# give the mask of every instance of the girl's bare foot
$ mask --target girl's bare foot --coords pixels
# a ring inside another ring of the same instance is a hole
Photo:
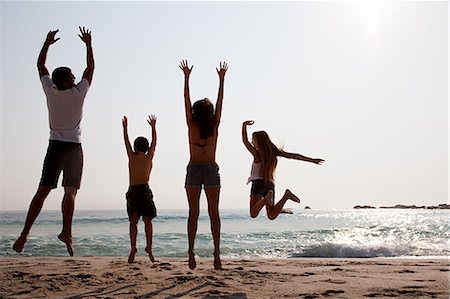
[[[155,260],[152,253],[151,249],[148,247],[144,250],[147,252],[150,259],[154,264]]]
[[[137,253],[137,249],[135,248],[133,249],[131,249],[128,259],[128,263],[133,263],[135,258],[135,254]]]
[[[300,199],[288,189],[286,189],[285,194],[285,196],[295,202],[300,203]]]
[[[62,233],[61,232],[58,236],[58,239],[61,241],[65,243],[67,250],[70,256],[74,256],[72,244],[72,240],[71,236],[67,236],[66,234]]]

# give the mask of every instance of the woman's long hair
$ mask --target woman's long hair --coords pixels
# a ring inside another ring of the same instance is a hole
[[[268,135],[265,131],[257,131],[252,134],[252,140],[255,147],[260,155],[262,162],[261,172],[260,174],[263,178],[265,182],[274,182],[274,177],[275,169],[277,165],[277,156],[280,155],[281,151],[278,147],[273,144]]]
[[[205,99],[197,101],[193,104],[192,108],[193,116],[193,120],[199,125],[200,129],[200,138],[205,139],[214,135],[214,130],[216,122],[214,115],[214,109],[213,105],[209,99],[205,97]]]

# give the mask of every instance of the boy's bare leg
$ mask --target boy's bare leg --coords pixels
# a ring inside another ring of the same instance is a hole
[[[194,249],[195,240],[197,229],[197,225],[199,214],[199,201],[201,189],[199,188],[186,188],[186,191],[188,199],[189,206],[188,227],[188,244],[189,268],[192,270],[196,268],[196,265]]]
[[[135,255],[137,252],[136,242],[138,230],[137,225],[139,219],[139,215],[138,213],[134,213],[130,218],[129,222],[130,244],[131,245],[129,257],[128,259],[128,263],[133,263],[135,258]]]
[[[42,208],[44,202],[46,198],[50,192],[52,188],[50,187],[46,187],[40,186],[37,191],[32,200],[28,211],[24,227],[19,238],[16,241],[13,246],[13,250],[17,252],[22,252],[29,233],[33,224],[34,223]]]
[[[268,212],[268,218],[272,220],[274,220],[280,214],[283,209],[283,207],[288,199],[292,200],[295,202],[300,203],[300,199],[295,195],[288,189],[287,188],[283,196],[280,200],[279,202],[272,206],[268,207],[267,214]],[[266,197],[272,197],[273,199],[273,192],[269,191]]]
[[[212,235],[213,235],[214,249],[214,268],[217,270],[222,270],[222,267],[220,257],[220,230],[221,226],[218,207],[219,203],[220,188],[209,188],[205,190],[207,197],[208,207],[208,211],[210,219]]]
[[[73,256],[72,237],[72,223],[76,196],[77,192],[77,187],[65,187],[65,192],[62,203],[63,227],[62,232],[58,236],[59,240],[60,240],[66,244],[67,250],[70,256]]]
[[[145,228],[147,245],[145,249],[146,253],[147,252],[150,259],[154,264],[155,260],[152,253],[152,237],[153,233],[152,224],[152,220],[149,216],[145,216],[147,217],[144,217]]]

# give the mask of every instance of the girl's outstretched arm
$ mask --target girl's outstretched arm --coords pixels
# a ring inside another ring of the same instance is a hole
[[[219,76],[219,84],[218,95],[216,105],[215,117],[218,124],[220,121],[222,110],[223,99],[224,87],[224,80],[226,72],[228,68],[227,63],[225,62],[220,62],[220,69],[215,68]]]
[[[317,164],[321,165],[325,160],[316,158],[311,158],[301,155],[302,154],[292,153],[286,152],[282,150],[280,150],[280,154],[279,155],[286,158],[291,159],[299,160],[303,161]]]
[[[189,68],[187,60],[182,60],[180,63],[179,67],[183,72],[185,77],[184,84],[184,92],[185,106],[186,120],[188,124],[192,119],[193,118],[192,113],[192,107],[190,98],[189,81],[190,74],[193,68],[193,65]]]
[[[257,159],[258,155],[258,153],[256,149],[250,142],[248,139],[247,128],[248,125],[253,125],[255,121],[251,120],[246,120],[248,121],[244,121],[242,125],[242,140],[245,146],[252,155],[253,155],[255,161]]]

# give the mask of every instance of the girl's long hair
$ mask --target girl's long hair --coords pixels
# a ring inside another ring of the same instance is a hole
[[[200,129],[200,138],[205,139],[214,135],[214,130],[216,122],[214,115],[214,109],[213,105],[209,99],[205,97],[205,99],[197,101],[193,104],[192,108],[193,116],[193,120],[199,125]]]
[[[262,162],[261,172],[260,174],[263,178],[266,183],[274,181],[274,175],[277,164],[277,156],[281,155],[281,150],[277,146],[273,144],[268,135],[265,131],[257,131],[252,134],[252,139],[255,147],[260,155]]]

